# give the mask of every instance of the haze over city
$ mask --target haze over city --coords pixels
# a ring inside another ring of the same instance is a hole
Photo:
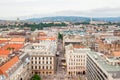
[[[120,0],[0,0],[0,80],[120,80]]]
[[[120,16],[120,1],[118,0],[1,0],[0,3],[0,13],[1,11],[0,15],[0,19],[8,19],[12,20],[17,18],[15,17],[20,17],[22,19],[37,17],[55,16],[81,16],[98,17],[116,17]]]

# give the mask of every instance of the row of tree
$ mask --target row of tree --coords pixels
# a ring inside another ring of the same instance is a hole
[[[60,26],[58,27],[63,26],[67,26],[67,24],[63,23],[56,23],[58,24],[52,23],[44,23],[34,24],[36,23],[32,24],[24,23],[24,25],[0,25],[0,28],[8,28],[6,27],[12,28],[16,28],[17,27],[22,28],[27,27],[31,28],[32,31],[36,30],[34,29],[39,29],[40,30],[44,28],[44,27],[48,27],[57,26],[55,27]]]
[[[42,28],[46,27],[59,26],[68,26],[64,23],[55,24],[53,23],[45,23],[33,24],[29,24],[25,23],[24,26],[25,27],[30,27],[33,32],[35,29],[44,29]]]

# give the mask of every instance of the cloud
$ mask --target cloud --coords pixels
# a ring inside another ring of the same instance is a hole
[[[118,16],[120,16],[120,0],[1,0],[0,3],[0,19],[13,19],[13,17],[27,16],[28,16],[28,17],[32,15],[32,17],[37,17],[40,16],[38,17],[51,16],[86,16],[101,17]],[[23,20],[24,17],[22,17]],[[37,16],[36,15],[37,13]]]
[[[5,2],[5,4],[8,3],[20,3],[27,2],[31,2],[40,1],[38,0],[1,0],[0,3],[4,4]]]
[[[77,16],[92,17],[120,17],[120,7],[114,8],[110,8],[107,7],[103,8],[98,8],[91,10],[86,11],[88,10],[80,11],[82,10],[75,10],[77,11],[73,10],[68,10],[56,12],[43,14],[44,13],[29,15],[23,16],[11,17],[12,19],[16,19],[18,17],[21,19],[38,18],[45,17],[60,16]],[[10,17],[6,17],[8,18],[3,18],[6,19],[10,19]]]
[[[110,8],[107,7],[103,8],[99,8],[91,10],[85,11],[76,11],[72,10],[62,11],[54,13],[55,16],[82,16],[95,17],[116,17],[120,16],[120,7],[116,8]]]

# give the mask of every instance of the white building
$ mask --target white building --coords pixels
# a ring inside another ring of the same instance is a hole
[[[94,52],[89,52],[87,55],[87,65],[86,72],[87,80],[120,80],[120,58],[118,57],[107,57],[104,55],[100,53]]]
[[[71,44],[67,46],[65,46],[65,54],[67,66],[67,73],[70,75],[85,74],[86,70],[86,56],[88,51],[90,51],[90,49],[86,48],[81,47],[83,46],[74,46]]]

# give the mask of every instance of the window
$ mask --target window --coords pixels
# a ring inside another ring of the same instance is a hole
[[[46,66],[46,69],[48,69],[48,66]]]
[[[33,65],[31,68],[33,69]]]
[[[44,66],[41,68],[44,69]]]
[[[46,61],[46,64],[48,64],[48,61]]]
[[[68,72],[69,74],[71,73],[69,72]]]
[[[50,72],[49,72],[50,74],[52,73]]]
[[[70,63],[69,64],[70,66]]]

